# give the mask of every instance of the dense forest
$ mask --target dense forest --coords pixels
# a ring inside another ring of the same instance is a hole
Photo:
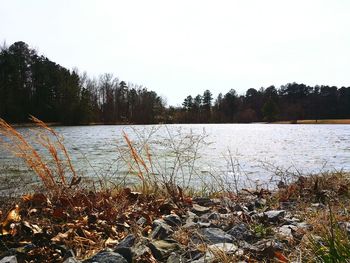
[[[97,79],[91,79],[85,74],[79,74],[77,70],[69,70],[51,61],[46,57],[40,56],[24,42],[17,42],[8,47],[2,46],[0,53],[0,117],[10,122],[27,122],[29,113],[47,122],[58,122],[66,124],[92,123],[96,122],[103,123],[156,123],[162,121],[165,109],[162,99],[153,91],[149,91],[144,87],[122,81],[110,74],[103,74]]]
[[[205,123],[210,122],[215,123],[246,122],[311,119],[331,119],[350,118],[350,87],[320,86],[311,87],[304,84],[289,83],[278,88],[273,86],[257,89],[248,89],[245,95],[238,95],[236,91],[232,89],[224,95],[220,93],[215,100],[209,90],[204,91],[203,95],[187,96],[184,100],[181,107],[167,107],[160,96],[144,87],[122,81],[110,74],[103,74],[98,79],[88,77],[86,73],[81,74],[76,70],[69,70],[51,61],[47,57],[38,55],[36,51],[23,42],[17,42],[9,46],[2,46],[0,52],[0,117],[10,122],[26,122],[30,114],[35,116],[47,122],[57,122],[69,124],[103,123],[107,124],[118,123]]]

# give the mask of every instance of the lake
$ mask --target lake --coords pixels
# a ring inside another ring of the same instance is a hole
[[[130,157],[121,157],[121,155],[128,156],[127,145],[122,135],[124,130],[139,149],[145,144],[149,144],[149,152],[152,157],[152,166],[156,174],[177,174],[180,178],[187,177],[191,174],[191,183],[196,184],[198,180],[196,176],[221,174],[229,178],[235,175],[239,175],[241,181],[250,180],[254,181],[258,180],[263,183],[270,182],[272,176],[279,172],[307,174],[330,170],[342,170],[350,171],[350,125],[324,125],[252,124],[177,124],[173,125],[147,125],[123,126],[119,125],[103,126],[84,126],[54,127],[64,138],[65,144],[79,173],[90,176],[107,176],[121,178],[131,170],[128,164]],[[0,154],[0,175],[15,173],[27,173],[26,167],[2,148]],[[30,128],[19,128],[20,132],[27,133]]]

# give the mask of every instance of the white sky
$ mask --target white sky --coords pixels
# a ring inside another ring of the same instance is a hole
[[[86,71],[91,76],[96,76],[102,73],[112,73],[120,79],[143,85],[165,97],[170,105],[180,105],[187,95],[202,94],[205,89],[210,89],[215,96],[220,92],[227,93],[232,87],[240,94],[244,94],[247,89],[265,87],[273,84],[277,86],[295,81],[311,85],[322,84],[342,86],[350,86],[350,0],[226,0],[205,1],[201,0],[139,0],[110,1],[104,0],[0,0],[0,41],[6,40],[7,44],[21,40],[36,48],[50,59],[68,68],[78,67],[80,71]]]

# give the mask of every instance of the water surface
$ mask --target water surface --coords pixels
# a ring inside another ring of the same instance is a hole
[[[277,170],[304,173],[315,173],[328,170],[350,170],[350,125],[301,125],[275,124],[271,125],[261,124],[178,124],[172,125],[123,126],[119,125],[103,126],[86,126],[54,127],[64,137],[65,143],[80,174],[92,176],[101,175],[112,175],[116,177],[124,176],[130,170],[120,158],[120,152],[127,146],[122,136],[124,130],[133,142],[143,141],[149,144],[150,152],[159,166],[166,166],[163,171],[171,172],[172,163],[171,146],[175,147],[180,140],[189,135],[194,135],[186,142],[202,139],[195,156],[200,159],[196,160],[195,170],[196,174],[222,173],[228,175],[233,172],[230,160],[234,160],[234,168],[236,172],[239,167],[241,179],[248,176],[252,180],[268,181]],[[27,171],[26,167],[1,148],[0,153],[0,173],[8,175]],[[20,128],[19,130],[24,133],[28,132],[28,128]],[[190,170],[186,170],[181,172],[187,174]]]

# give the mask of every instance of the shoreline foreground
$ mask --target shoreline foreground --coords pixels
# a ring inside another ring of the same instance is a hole
[[[243,189],[237,193],[231,192],[222,192],[209,196],[186,192],[174,185],[165,184],[164,188],[154,185],[140,191],[133,191],[129,188],[117,189],[105,189],[97,191],[78,188],[69,188],[46,192],[35,192],[18,198],[4,199],[0,208],[1,222],[1,235],[0,258],[1,262],[120,262],[303,262],[325,262],[333,258],[350,259],[350,216],[347,212],[349,205],[349,174],[341,173],[329,173],[316,176],[300,177],[290,184],[285,184],[281,181],[274,192],[264,189]]]

